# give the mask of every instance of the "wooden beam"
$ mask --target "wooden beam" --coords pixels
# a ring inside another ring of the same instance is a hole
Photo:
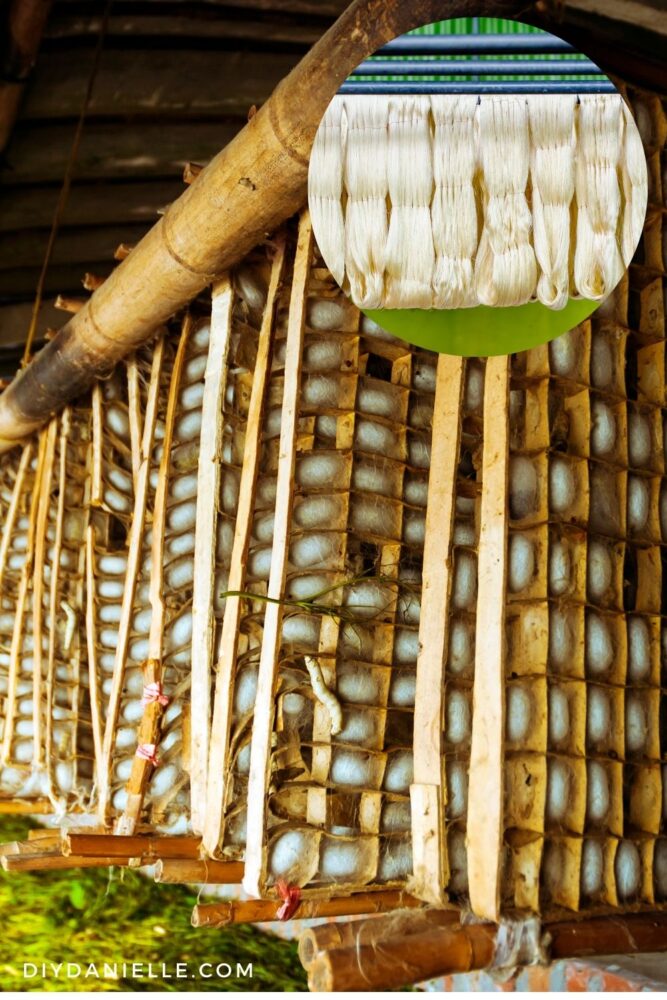
[[[361,893],[343,897],[302,899],[292,918],[297,920],[314,918],[379,913],[410,907],[415,908],[423,906],[421,901],[401,890],[388,890],[373,892]],[[251,899],[247,900],[232,900],[216,903],[195,905],[192,916],[192,926],[197,927],[216,927],[238,924],[269,922],[277,920],[277,913],[282,903],[280,899],[272,900]]]
[[[51,0],[11,0],[6,15],[6,30],[0,53],[0,153],[6,148],[23,96],[26,84],[32,71],[51,6]]]
[[[87,388],[96,377],[108,373],[118,360],[150,337],[157,327],[243,256],[306,202],[307,176],[310,149],[321,117],[340,84],[362,60],[391,38],[422,23],[471,13],[472,0],[356,0],[281,84],[238,136],[205,169],[87,303],[0,396],[0,449],[6,450],[42,424],[46,418]],[[486,0],[474,13],[519,13],[522,0]],[[113,83],[118,83],[119,69],[114,63]],[[220,58],[209,70],[217,75]],[[133,52],[132,62],[141,62]]]
[[[160,859],[157,863],[155,869],[155,881],[159,883],[236,885],[241,883],[243,875],[244,862],[228,861],[168,859]]]
[[[140,857],[147,860],[163,858],[198,859],[199,855],[200,841],[199,837],[185,836],[179,837],[140,835],[125,836],[114,834],[105,834],[65,833],[63,839],[63,854],[87,857]]]
[[[117,866],[127,867],[132,859],[128,857],[113,856],[105,857],[96,857],[69,855],[65,856],[61,854],[44,852],[40,854],[32,854],[6,855],[1,858],[2,868],[8,872],[20,872],[62,870],[77,868],[96,868]]]

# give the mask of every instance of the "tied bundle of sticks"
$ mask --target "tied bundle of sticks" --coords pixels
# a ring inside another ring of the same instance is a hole
[[[393,990],[436,977],[482,970],[506,971],[518,966],[593,955],[635,953],[667,950],[667,914],[633,914],[620,919],[597,918],[540,925],[535,920],[511,922],[500,926],[489,923],[461,924],[459,914],[442,910],[406,911],[344,923],[325,924],[305,930],[299,941],[299,957],[308,974],[309,989],[314,992]]]

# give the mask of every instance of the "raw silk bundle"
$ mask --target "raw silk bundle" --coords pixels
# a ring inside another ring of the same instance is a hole
[[[618,94],[576,97],[567,95],[501,96],[339,97],[334,100],[316,136],[310,170],[310,200],[316,238],[333,275],[360,308],[459,308],[479,305],[516,306],[534,299],[557,311],[572,297],[603,300],[617,283],[632,256],[641,233],[647,200],[647,174],[641,140],[629,110]]]

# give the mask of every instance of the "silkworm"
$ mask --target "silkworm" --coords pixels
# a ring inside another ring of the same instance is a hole
[[[548,771],[546,813],[547,819],[552,823],[559,824],[566,818],[573,782],[573,776],[571,768],[565,761],[558,759],[549,759],[547,763]]]
[[[628,678],[633,683],[642,683],[648,680],[651,668],[651,658],[650,639],[648,623],[644,618],[633,616],[628,618],[627,626],[628,630]]]
[[[304,659],[313,691],[318,700],[327,708],[331,721],[331,735],[335,735],[341,732],[342,726],[342,710],[336,695],[325,685],[319,663],[312,656],[305,656]]]
[[[414,707],[415,702],[416,682],[416,676],[414,672],[400,672],[393,675],[389,696],[389,702],[392,706],[405,708]]]
[[[595,612],[589,612],[586,621],[586,660],[587,670],[590,675],[598,677],[605,675],[613,664],[614,656],[614,646],[607,621]]]
[[[449,818],[456,819],[465,816],[467,812],[468,796],[468,768],[466,763],[454,760],[448,763],[446,768],[448,793],[447,800],[447,813]]]
[[[638,894],[641,881],[641,861],[638,849],[635,844],[628,840],[621,840],[616,853],[614,866],[617,894],[622,901],[630,900]]]
[[[78,620],[77,612],[65,601],[61,601],[61,607],[66,617],[63,633],[63,640],[62,647],[64,652],[68,652],[71,647],[74,637]]]
[[[610,407],[600,399],[594,399],[591,406],[591,453],[597,457],[604,457],[612,453],[616,445],[617,431],[614,415]]]
[[[560,596],[566,593],[569,588],[572,570],[569,547],[564,541],[558,540],[552,543],[549,555],[549,588],[551,595]]]
[[[530,538],[523,534],[515,533],[510,536],[509,545],[509,562],[508,583],[509,589],[512,593],[516,593],[527,588],[530,584],[535,575],[536,567],[535,547]]]
[[[625,731],[626,749],[633,754],[645,750],[648,734],[648,720],[646,706],[640,694],[633,692],[628,692],[626,697],[625,714]]]
[[[445,737],[447,741],[455,745],[462,743],[468,740],[470,736],[471,718],[471,709],[469,696],[461,690],[451,690],[446,698],[446,714]]]
[[[588,741],[592,746],[603,745],[607,743],[609,739],[611,723],[611,707],[609,695],[605,689],[595,686],[590,686],[588,691],[587,708],[587,735]]]
[[[452,673],[459,674],[463,673],[471,667],[473,661],[474,647],[474,630],[468,622],[458,619],[451,620],[449,642],[449,652],[447,666]]]
[[[347,318],[352,308],[351,302],[348,308],[342,301],[323,298],[311,298],[308,303],[307,320],[308,324],[312,329],[330,331],[341,330],[345,327]]]
[[[477,565],[475,557],[469,552],[460,549],[455,555],[453,588],[452,593],[452,604],[455,609],[462,610],[471,606],[475,599],[477,586]]]
[[[412,846],[409,840],[404,839],[399,841],[392,840],[388,841],[386,850],[381,853],[378,874],[379,879],[386,881],[405,880],[412,871],[413,858],[412,853]]]
[[[401,750],[391,754],[388,759],[384,777],[383,787],[385,791],[393,793],[407,793],[413,780],[413,754],[411,750]]]
[[[586,839],[583,844],[582,851],[581,878],[581,892],[584,897],[593,898],[600,893],[603,887],[604,871],[604,852],[601,844],[598,840]]]
[[[569,734],[570,724],[569,701],[567,695],[563,689],[553,685],[549,691],[549,719],[548,723],[550,744],[555,745],[560,744],[566,740]]]
[[[571,330],[549,342],[550,371],[554,374],[564,377],[571,375],[575,372],[579,354],[579,341],[576,331]]]
[[[612,350],[609,342],[603,335],[597,334],[593,337],[591,348],[591,383],[597,388],[608,388],[612,383],[614,371]]]
[[[651,429],[648,419],[645,415],[635,411],[631,411],[628,417],[628,446],[630,467],[644,468],[649,462],[651,457],[652,445]]]
[[[589,598],[593,601],[601,601],[611,588],[613,576],[612,552],[608,546],[596,540],[590,540],[588,547],[587,570],[587,586]]]
[[[536,511],[539,499],[539,485],[537,469],[533,461],[523,456],[513,456],[510,461],[509,483],[510,501],[510,515],[513,519],[520,520],[528,516]]]
[[[628,479],[628,496],[627,500],[628,516],[628,526],[632,534],[638,534],[645,530],[648,521],[650,504],[649,488],[646,480],[638,476],[630,475]]]
[[[572,465],[562,458],[556,457],[551,460],[549,468],[549,506],[552,512],[561,514],[567,512],[573,505],[576,493],[576,483]]]
[[[594,823],[602,823],[606,820],[611,802],[611,790],[609,786],[609,776],[604,766],[595,760],[589,760],[587,766],[586,799],[586,815],[589,822]]]
[[[514,684],[509,687],[507,692],[506,737],[510,742],[521,742],[525,740],[531,724],[533,712],[533,701],[528,690],[521,686]]]

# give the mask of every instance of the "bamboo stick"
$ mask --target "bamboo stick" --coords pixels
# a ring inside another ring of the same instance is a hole
[[[314,992],[389,990],[397,989],[432,978],[492,968],[496,951],[497,926],[489,923],[435,928],[422,933],[398,935],[366,945],[355,939],[352,945],[319,952],[309,966],[309,989]],[[606,917],[544,925],[543,940],[547,945],[551,960],[606,954],[630,954],[646,951],[667,951],[667,914],[637,914],[611,918]],[[518,957],[518,964],[538,957],[524,955]]]
[[[29,468],[33,453],[33,445],[30,441],[23,448],[12,490],[12,494],[10,502],[2,528],[2,533],[0,539],[0,591],[2,588],[2,583],[7,561],[7,555],[10,547],[26,474]]]
[[[246,865],[243,885],[248,894],[259,897],[262,893],[266,862],[267,796],[275,703],[274,692],[276,668],[280,644],[283,606],[279,602],[283,595],[288,558],[289,532],[294,486],[298,407],[300,392],[302,353],[306,312],[306,288],[311,259],[313,235],[310,214],[306,209],[301,216],[294,265],[287,329],[282,410],[271,565],[267,593],[271,602],[266,607],[253,722],[248,791]]]
[[[201,164],[190,161],[189,160],[185,165],[183,173],[183,182],[188,185],[194,182],[204,168]]]
[[[70,296],[64,296],[59,294],[54,301],[54,307],[61,310],[72,313],[78,313],[85,305],[87,300],[83,298],[79,298]]]
[[[133,835],[73,833],[69,832],[63,835],[63,854],[89,857],[102,856],[119,857],[166,858],[199,859],[200,838],[189,836],[176,837],[145,835]]]
[[[197,833],[203,832],[206,812],[206,789],[209,742],[211,681],[215,634],[214,597],[218,510],[220,499],[220,476],[222,456],[225,398],[234,294],[230,278],[226,275],[212,287],[212,301],[209,350],[207,357],[202,405],[202,425],[198,466],[192,611],[191,718],[194,722],[190,736],[190,817],[193,830]]]
[[[485,433],[483,456],[478,572],[478,580],[473,697],[474,708],[472,729],[467,822],[467,850],[470,903],[474,913],[481,918],[495,920],[499,918],[503,823],[504,670],[505,630],[504,610],[507,567],[507,491],[509,456],[509,420],[508,411],[509,361],[506,356],[488,358],[486,365],[483,412]]]
[[[143,681],[145,686],[162,682],[162,649],[165,607],[163,595],[164,541],[168,496],[168,483],[174,427],[185,355],[192,326],[192,318],[189,311],[183,320],[181,334],[171,374],[158,483],[155,494],[152,525],[151,573],[149,599],[152,611],[149,638],[148,658],[143,668]],[[148,780],[154,767],[151,762],[135,755],[130,776],[126,784],[127,799],[125,808],[117,823],[116,834],[133,834],[139,819]],[[157,745],[163,709],[158,700],[145,705],[137,736],[137,745]]]
[[[229,591],[242,591],[245,585],[247,557],[252,528],[254,499],[261,453],[261,437],[263,416],[273,340],[274,312],[285,259],[285,240],[283,235],[277,241],[265,307],[260,331],[245,433],[244,450],[228,583]],[[203,841],[206,851],[212,856],[217,853],[222,836],[232,707],[233,687],[236,668],[238,631],[242,607],[241,598],[232,594],[226,600],[218,650],[212,726],[210,741]]]
[[[44,852],[40,854],[10,855],[2,856],[1,860],[2,868],[8,872],[20,872],[62,870],[77,868],[128,867],[133,858],[116,856],[104,857],[96,857],[54,854]]]
[[[291,919],[302,919],[380,913],[407,907],[417,908],[423,905],[421,901],[399,889],[355,894],[344,897],[303,899]],[[216,903],[195,905],[192,916],[192,925],[196,927],[216,927],[228,925],[276,921],[281,904],[280,900],[251,899],[247,900],[232,900]]]
[[[444,673],[448,636],[448,617],[442,611],[449,606],[452,572],[451,549],[455,510],[455,484],[459,458],[460,422],[460,405],[463,382],[463,359],[440,354],[438,360],[433,425],[431,466],[429,476],[422,577],[423,581],[416,683],[414,727],[414,780],[410,790],[413,842],[414,894],[437,905],[446,901],[445,889],[448,879],[447,854],[444,839],[444,811],[446,803],[446,784],[443,779]]]
[[[522,0],[489,0],[475,7],[471,0],[355,0],[275,91],[267,102],[225,149],[215,157],[84,306],[20,374],[0,399],[0,449],[9,449],[92,383],[95,377],[109,372],[116,361],[153,335],[158,326],[199,293],[217,275],[231,267],[306,202],[309,154],[317,127],[332,97],[353,69],[380,46],[409,29],[444,18],[483,13],[514,15],[525,6]]]
[[[192,883],[230,885],[240,884],[242,879],[244,866],[243,862],[229,861],[169,859],[159,859],[156,865],[155,874],[155,881],[159,883],[170,883],[183,884]]]
[[[50,814],[53,810],[53,803],[48,799],[22,800],[11,798],[7,799],[0,799],[0,815],[23,815],[28,816]]]

